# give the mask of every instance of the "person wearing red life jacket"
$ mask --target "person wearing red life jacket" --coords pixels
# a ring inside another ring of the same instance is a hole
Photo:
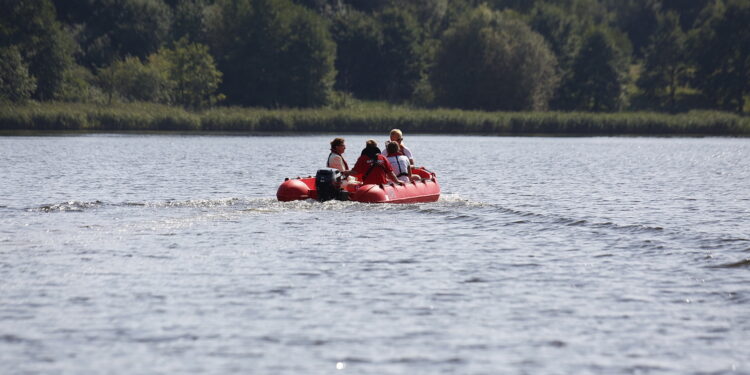
[[[394,173],[393,168],[385,156],[382,155],[375,140],[367,140],[366,146],[355,165],[348,174],[355,176],[365,184],[385,184],[390,180],[398,183],[403,184]]]

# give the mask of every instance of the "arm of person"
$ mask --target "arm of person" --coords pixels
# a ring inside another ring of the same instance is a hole
[[[346,168],[344,166],[343,159],[342,157],[338,155],[334,155],[331,159],[330,163],[330,167],[336,169],[337,169],[343,173],[346,172]]]
[[[402,146],[402,151],[403,153],[409,160],[410,165],[414,165],[415,164],[414,161],[413,156],[410,150],[406,146]]]
[[[394,172],[392,171],[391,171],[387,173],[387,177],[392,181],[400,185],[404,185],[404,183],[398,179],[398,178]]]
[[[367,167],[365,163],[363,158],[360,157],[357,161],[352,169],[344,173],[345,176],[350,176],[359,177],[363,174]]]

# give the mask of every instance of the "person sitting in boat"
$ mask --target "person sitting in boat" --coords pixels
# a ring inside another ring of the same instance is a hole
[[[365,184],[383,184],[387,183],[389,179],[400,184],[403,184],[394,173],[393,168],[386,157],[382,155],[380,150],[377,146],[377,142],[371,139],[367,141],[366,145],[355,165],[348,174],[355,176]]]
[[[327,167],[337,169],[343,173],[349,172],[349,168],[347,163],[342,154],[345,152],[346,147],[344,138],[334,138],[330,143],[331,148],[330,153],[328,157],[327,163]]]
[[[399,145],[395,142],[389,142],[386,146],[387,154],[387,158],[394,170],[394,172],[399,180],[405,182],[410,182],[412,175],[411,170],[411,166],[409,160],[400,150]]]
[[[414,166],[414,159],[411,151],[407,148],[403,142],[403,132],[399,129],[392,129],[390,132],[390,141],[395,142],[399,145],[401,153],[409,159],[410,165]]]

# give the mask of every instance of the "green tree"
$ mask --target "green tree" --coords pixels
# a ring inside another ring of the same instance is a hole
[[[291,25],[290,31],[291,35],[284,55],[288,60],[285,65],[289,67],[282,84],[286,87],[291,88],[285,95],[285,104],[294,107],[319,107],[329,103],[335,81],[335,44],[330,36],[327,26],[314,12],[304,9],[300,9]]]
[[[69,35],[63,32],[61,26],[56,20],[55,9],[50,0],[28,0],[24,1],[10,0],[0,0],[0,32],[0,47],[16,47],[20,53],[23,61],[28,65],[28,73],[36,79],[36,89],[33,94],[34,99],[47,100],[53,99],[62,85],[65,72],[72,64],[72,50],[73,42]]]
[[[447,30],[442,38],[430,79],[434,89],[437,103],[441,105],[470,109],[499,110],[544,110],[558,83],[559,78],[556,69],[556,60],[543,38],[521,21],[509,19],[485,6],[481,6],[460,19],[455,26]]]
[[[170,8],[161,0],[91,0],[90,18],[86,20],[84,29],[80,36],[80,43],[84,53],[81,63],[90,68],[106,66],[127,56],[134,56],[143,59],[155,52],[165,43],[169,40],[172,17]]]
[[[173,49],[163,49],[149,58],[149,63],[157,71],[166,71],[170,81],[168,87],[172,87],[172,95],[170,95],[177,104],[194,108],[201,108],[216,103],[220,96],[215,93],[221,81],[222,72],[218,71],[212,57],[209,53],[207,46],[195,43],[190,43],[184,38],[177,42]]]
[[[661,0],[661,10],[666,12],[671,11],[676,12],[679,16],[682,28],[685,30],[692,28],[701,11],[713,0],[693,0],[689,1],[681,0]]]
[[[27,66],[23,60],[20,53],[16,47],[0,47],[0,101],[20,102],[29,99],[32,93],[36,88],[36,80],[29,74]]]
[[[379,75],[375,74],[381,65],[380,58],[380,51],[383,41],[382,31],[379,24],[374,17],[358,11],[354,10],[347,12],[341,12],[334,18],[332,28],[332,35],[337,46],[336,50],[337,54],[335,64],[338,75],[336,81],[336,89],[351,93],[356,97],[366,99],[378,99],[378,87],[382,84]]]
[[[487,2],[493,9],[500,10],[504,10],[508,9],[523,13],[528,12],[536,5],[545,1],[539,0],[491,0]]]
[[[538,4],[531,13],[531,17],[530,24],[533,30],[541,34],[547,41],[555,54],[562,72],[567,72],[581,44],[582,25],[572,13],[560,6],[548,3]]]
[[[402,101],[410,98],[416,85],[419,81],[424,67],[424,61],[420,44],[420,31],[414,18],[407,11],[397,8],[388,8],[379,17],[382,26],[383,42],[381,50],[380,77],[381,81],[379,97],[393,101]]]
[[[288,0],[219,0],[213,8],[209,10],[207,19],[208,37],[211,49],[225,78],[220,90],[227,95],[227,101],[233,104],[273,107],[286,106],[300,107],[319,106],[327,103],[332,92],[335,73],[334,65],[335,47],[324,20],[305,7],[293,4]]]
[[[106,100],[98,84],[96,76],[88,69],[80,65],[74,65],[66,70],[63,79],[63,83],[60,89],[55,96],[55,100],[70,102],[93,102],[100,103]]]
[[[105,68],[99,69],[98,76],[100,85],[108,96],[108,101],[112,102],[113,98],[117,97],[127,101],[149,101],[167,103],[171,102],[172,83],[169,79],[168,74],[164,67],[157,64],[144,64],[138,57],[128,57],[123,60],[119,60]]]
[[[342,0],[341,2],[347,6],[360,11],[372,13],[376,12],[381,11],[386,8],[389,4],[391,0]]]
[[[341,12],[335,17],[332,29],[337,46],[337,58],[336,63],[338,74],[337,89],[353,93],[356,97],[368,99],[381,99],[395,101],[404,101],[410,98],[425,69],[426,58],[421,41],[421,31],[414,18],[408,11],[396,8],[388,8],[374,17],[358,11]]]
[[[650,36],[656,32],[658,25],[658,16],[661,11],[661,4],[663,0],[605,0],[605,3],[609,3],[609,7],[613,12],[614,23],[618,29],[626,33],[633,47],[635,56],[639,58],[643,57],[645,49],[648,45],[650,40]]]
[[[67,24],[83,24],[92,17],[95,5],[91,0],[52,0],[57,12],[57,19],[61,22]]]
[[[719,0],[707,8],[704,12],[700,27],[693,34],[692,50],[691,54],[697,68],[694,77],[694,85],[702,90],[705,95],[720,108],[730,109],[737,112],[742,112],[745,105],[745,96],[750,94],[750,26],[750,3],[742,0],[731,0],[723,1]]]
[[[600,28],[592,30],[586,38],[573,63],[570,74],[565,78],[561,89],[559,106],[563,109],[593,111],[613,111],[619,109],[623,103],[624,89],[628,64],[626,54],[618,50],[612,36],[606,30]]]
[[[657,108],[664,108],[672,111],[676,111],[676,89],[686,82],[688,70],[686,47],[686,36],[680,26],[679,16],[674,11],[659,16],[657,29],[645,51],[645,61],[642,73],[637,83],[644,93],[645,98],[650,102],[655,104]]]
[[[203,26],[204,10],[206,8],[208,0],[179,0],[175,5],[173,14],[172,34],[174,40],[179,40],[184,37],[193,42],[201,42],[205,41],[204,30]]]
[[[455,0],[413,0],[406,2],[398,0],[390,0],[390,7],[404,9],[410,13],[416,21],[423,38],[436,35],[443,30],[446,24],[450,3],[455,3]]]
[[[613,16],[609,11],[603,2],[603,0],[570,0],[568,1],[564,1],[566,4],[566,8],[575,16],[582,26],[582,30],[587,30],[596,27],[607,27],[611,24]],[[615,2],[620,0],[611,0]]]

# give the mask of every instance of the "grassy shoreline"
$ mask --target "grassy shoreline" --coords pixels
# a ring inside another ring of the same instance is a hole
[[[31,103],[23,105],[0,105],[0,131],[35,132],[217,132],[244,133],[385,133],[395,127],[410,133],[461,134],[486,135],[687,135],[750,136],[750,118],[730,113],[714,111],[696,111],[675,115],[646,112],[599,113],[563,112],[490,112],[436,109],[417,109],[373,105],[342,109],[289,109],[277,110],[229,107],[193,112],[181,108],[149,103],[135,103],[104,105],[73,103]]]

